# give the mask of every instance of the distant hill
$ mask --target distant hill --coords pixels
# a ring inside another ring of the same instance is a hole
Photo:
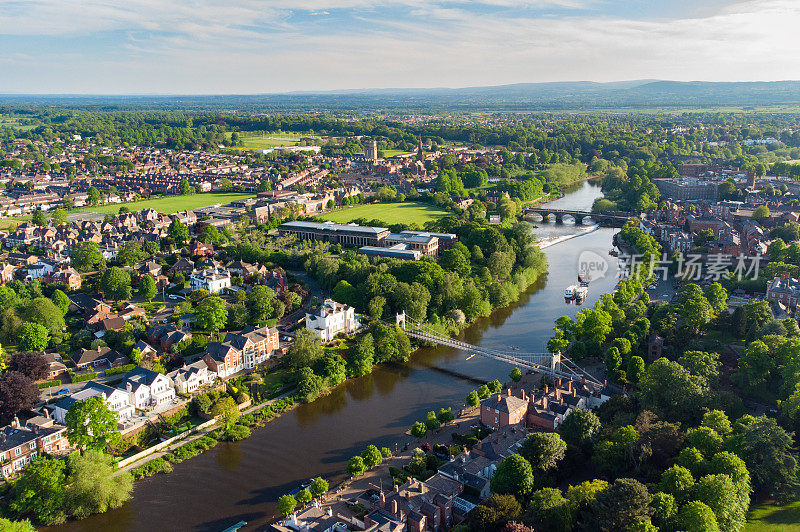
[[[53,105],[74,107],[115,109],[138,108],[259,111],[264,110],[337,110],[368,109],[403,110],[461,110],[564,111],[568,110],[670,107],[705,108],[727,106],[743,107],[800,104],[800,81],[752,82],[687,82],[647,80],[601,83],[584,81],[576,82],[524,83],[496,86],[453,88],[396,88],[325,91],[308,91],[273,94],[189,96],[129,95],[112,96],[92,95],[0,95],[0,105]]]

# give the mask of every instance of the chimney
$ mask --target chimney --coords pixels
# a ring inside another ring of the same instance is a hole
[[[547,384],[545,384],[543,388],[543,391],[545,395],[548,394],[549,390],[549,388]]]
[[[559,404],[562,405],[564,404],[563,396],[560,396],[559,399]]]
[[[45,408],[43,409],[45,417],[45,418],[50,419],[50,413],[49,409]]]
[[[393,499],[391,503],[391,513],[395,515],[398,513],[398,504],[396,499]]]
[[[576,397],[576,388],[573,387],[571,390],[571,393],[573,397]]]
[[[381,491],[380,496],[380,506],[383,507],[385,506],[386,499],[385,495],[383,491]]]
[[[522,400],[526,400],[526,395],[524,389],[521,389],[520,392],[520,396]]]
[[[501,402],[501,396],[499,393],[497,396],[497,401],[498,403]]]
[[[561,385],[561,379],[559,376],[557,379],[556,377],[555,384],[556,388],[559,388]]]
[[[566,386],[567,393],[568,392],[572,392],[573,390],[573,385],[572,380],[568,380]]]
[[[543,409],[547,409],[548,407],[548,400],[546,395],[543,395],[541,400],[541,404]]]
[[[510,388],[507,389],[507,394],[509,397],[512,396],[512,392]]]
[[[18,428],[20,425],[18,417],[15,415],[11,424],[12,427],[14,428]]]

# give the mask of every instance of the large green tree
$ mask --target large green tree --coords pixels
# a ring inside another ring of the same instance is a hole
[[[131,295],[131,278],[128,272],[118,267],[112,267],[105,270],[102,276],[100,286],[105,297],[117,301],[130,299]]]
[[[323,353],[319,338],[310,330],[303,328],[296,331],[294,344],[289,348],[287,355],[287,359],[289,363],[293,368],[298,369],[309,366],[321,357]]]
[[[196,323],[198,327],[204,330],[212,332],[217,332],[221,330],[226,326],[227,320],[227,306],[225,301],[220,297],[216,295],[210,295],[201,301],[196,310]]]
[[[73,403],[66,415],[65,420],[67,437],[69,442],[83,451],[88,450],[103,451],[120,438],[117,429],[118,417],[116,413],[109,409],[105,402],[99,397],[90,397],[90,398]]]
[[[35,524],[48,525],[62,522],[65,518],[64,499],[65,501],[66,465],[63,460],[44,456],[39,456],[26,466],[20,479],[13,484],[9,494],[8,507],[16,518],[30,518]]]
[[[102,513],[110,509],[118,508],[131,497],[133,477],[128,473],[119,473],[112,457],[101,452],[89,450],[82,455],[74,454],[69,457],[69,483],[66,490],[66,505],[70,514],[77,518],[82,519],[96,513]]]
[[[491,480],[491,488],[492,492],[500,494],[510,494],[518,496],[526,496],[533,490],[533,470],[531,465],[525,458],[518,454],[514,454],[503,460],[499,465]]]

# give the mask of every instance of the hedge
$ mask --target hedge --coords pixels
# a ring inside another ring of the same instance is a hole
[[[93,379],[97,377],[97,373],[94,372],[81,375],[75,375],[71,378],[73,383],[77,383],[87,381]]]
[[[58,386],[62,384],[61,380],[54,380],[56,381],[51,381],[39,383],[36,384],[39,389],[49,388],[51,387]]]
[[[131,473],[135,479],[139,479],[152,476],[161,473],[170,473],[173,469],[171,464],[163,458],[157,458],[131,470]]]
[[[127,372],[132,370],[137,366],[134,364],[129,364],[119,367],[111,368],[105,371],[105,375],[108,376]]]

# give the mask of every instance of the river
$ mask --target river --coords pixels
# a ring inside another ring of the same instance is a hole
[[[442,347],[418,349],[407,365],[380,367],[370,375],[347,382],[312,404],[302,405],[260,429],[255,429],[251,438],[237,443],[222,443],[205,454],[176,465],[173,472],[135,482],[133,498],[120,509],[47,529],[57,531],[109,531],[113,532],[175,530],[218,532],[241,520],[249,522],[247,530],[259,529],[273,517],[276,499],[310,477],[323,475],[333,484],[343,479],[347,460],[371,443],[394,448],[394,442],[415,421],[424,419],[426,412],[449,406],[459,407],[478,381],[507,380],[511,366],[476,356],[467,361],[464,352]],[[608,255],[615,228],[602,228],[545,248],[550,272],[531,287],[517,303],[475,323],[463,333],[466,341],[494,348],[518,347],[527,352],[543,352],[556,318],[565,314],[574,315],[581,308],[562,299],[565,287],[576,282],[579,256],[589,250],[608,264],[606,276],[594,276],[585,305],[592,305],[603,293],[611,291],[615,284],[616,260]],[[585,182],[572,186],[564,197],[551,203],[554,208],[587,209],[601,193],[597,183]],[[568,221],[564,225],[542,224],[535,231],[540,238],[549,239],[585,231]]]

